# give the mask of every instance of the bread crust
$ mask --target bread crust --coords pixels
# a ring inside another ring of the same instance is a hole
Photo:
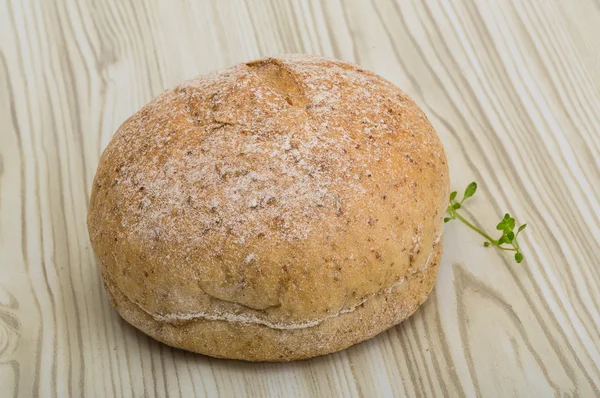
[[[286,360],[331,352],[371,336],[403,319],[423,300],[409,301],[396,311],[386,308],[384,291],[406,280],[414,280],[433,253],[435,242],[441,239],[441,223],[449,191],[448,171],[444,151],[436,133],[419,107],[402,91],[379,76],[348,63],[312,56],[288,56],[255,61],[194,79],[157,97],[123,124],[102,155],[92,189],[88,219],[90,238],[115,307],[128,321],[164,343],[215,356],[254,360]],[[371,326],[352,333],[330,326],[359,315]],[[292,343],[323,330],[319,347],[303,350]],[[422,275],[434,275],[431,284],[419,284],[414,297],[428,295],[436,275],[430,266]],[[238,346],[243,334],[268,343],[246,343],[257,349],[243,351]],[[273,351],[277,346],[290,351],[281,356]],[[325,337],[326,332],[348,337]]]
[[[426,300],[434,285],[442,254],[441,240],[434,248],[429,262],[426,267],[406,277],[406,279],[390,288],[380,290],[353,310],[327,319],[314,326],[292,329],[276,329],[256,323],[231,322],[219,320],[193,319],[183,322],[168,322],[157,319],[127,298],[110,280],[108,276],[103,276],[105,286],[112,304],[126,321],[155,339],[171,346],[214,357],[236,359],[257,362],[279,362],[306,359],[339,351],[375,336],[408,318]]]

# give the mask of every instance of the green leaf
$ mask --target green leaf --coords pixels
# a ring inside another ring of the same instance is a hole
[[[476,182],[471,182],[467,187],[464,193],[463,200],[462,198],[463,201],[468,198],[474,195],[476,191],[477,187],[477,186]]]
[[[509,218],[507,222],[506,228],[513,230],[515,226],[515,222],[514,218]]]
[[[484,247],[496,246],[501,250],[509,250],[514,252],[514,258],[517,263],[521,263],[524,258],[522,254],[519,250],[519,246],[516,240],[519,233],[527,227],[527,224],[520,225],[515,233],[516,220],[509,213],[505,213],[500,221],[496,226],[497,230],[502,232],[501,236],[496,241],[487,233],[480,229],[460,214],[457,210],[462,208],[463,201],[475,195],[477,188],[477,182],[472,182],[466,188],[462,200],[457,201],[457,191],[451,192],[449,196],[449,202],[447,207],[445,216],[443,220],[446,223],[452,220],[458,220],[465,224],[486,239],[483,243]]]

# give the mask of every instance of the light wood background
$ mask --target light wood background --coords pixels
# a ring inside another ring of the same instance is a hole
[[[66,396],[326,396],[600,396],[600,2],[596,0],[514,0],[432,1],[348,0],[240,1],[0,0],[0,397]],[[409,93],[423,108],[441,136],[449,158],[453,188],[461,190],[472,180],[479,181],[480,191],[467,207],[469,215],[491,230],[506,210],[531,227],[522,235],[525,259],[519,266],[507,255],[481,247],[482,240],[460,223],[447,223],[445,253],[436,287],[428,302],[403,324],[343,352],[303,362],[280,364],[256,364],[213,359],[161,345],[126,324],[108,304],[85,229],[88,197],[99,155],[119,125],[152,97],[187,78],[261,56],[292,52],[313,53],[354,61],[383,75]]]

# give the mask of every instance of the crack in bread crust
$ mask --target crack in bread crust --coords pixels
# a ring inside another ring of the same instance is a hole
[[[408,276],[405,282],[391,291],[381,291],[353,312],[341,314],[310,328],[285,330],[269,328],[263,325],[201,319],[197,319],[182,323],[160,322],[132,302],[117,289],[112,289],[105,279],[106,288],[112,304],[126,321],[149,336],[170,346],[214,357],[254,361],[280,362],[305,359],[335,352],[373,337],[408,318],[424,303],[434,286],[441,259],[443,243],[440,241],[435,250],[431,261],[427,267]]]
[[[224,312],[218,313],[203,312],[160,314],[155,314],[148,311],[141,305],[129,297],[113,283],[110,277],[104,276],[110,289],[116,289],[133,304],[159,322],[173,323],[178,323],[202,319],[213,321],[221,321],[245,324],[257,324],[265,326],[272,329],[288,330],[310,328],[318,325],[327,320],[343,314],[352,312],[372,298],[382,293],[390,293],[395,289],[404,284],[407,278],[426,269],[435,253],[438,244],[442,236],[441,232],[434,240],[430,253],[422,265],[410,272],[397,282],[388,287],[382,288],[368,296],[351,307],[341,309],[335,313],[321,318],[309,320],[303,322],[277,323],[262,319],[254,315],[237,314]]]

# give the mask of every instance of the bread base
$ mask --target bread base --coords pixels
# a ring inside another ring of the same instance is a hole
[[[104,277],[104,281],[112,304],[126,321],[155,339],[171,346],[214,357],[256,361],[278,362],[305,359],[335,352],[372,337],[401,322],[413,313],[426,300],[434,285],[441,258],[443,244],[441,240],[433,247],[434,251],[426,268],[405,278],[404,282],[392,288],[380,290],[353,311],[327,319],[315,326],[298,329],[275,329],[259,324],[209,320],[200,318],[179,324],[158,321],[129,299],[117,288]]]

